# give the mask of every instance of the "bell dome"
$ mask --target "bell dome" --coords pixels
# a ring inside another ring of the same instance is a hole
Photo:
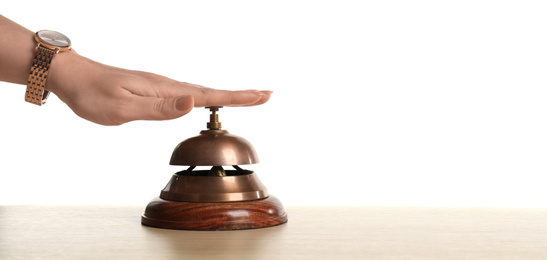
[[[204,166],[219,166],[240,165],[253,164],[258,163],[258,157],[251,143],[241,137],[231,134],[226,130],[202,130],[199,135],[185,140],[178,144],[174,150],[170,162],[171,165]]]

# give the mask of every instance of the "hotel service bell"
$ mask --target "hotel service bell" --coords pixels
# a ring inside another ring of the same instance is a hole
[[[222,130],[217,113],[220,107],[207,107],[211,111],[210,120],[207,124],[207,130],[201,131],[199,135],[185,140],[178,144],[174,150],[170,161],[170,165],[177,165],[190,166],[185,170],[175,173],[157,198],[153,199],[147,206],[141,219],[143,225],[161,228],[192,230],[234,230],[260,228],[278,225],[287,222],[287,215],[280,201],[269,194],[266,188],[258,178],[256,172],[244,169],[240,166],[258,163],[258,157],[252,145],[244,138],[231,134],[226,130]],[[195,168],[207,166],[204,170]]]

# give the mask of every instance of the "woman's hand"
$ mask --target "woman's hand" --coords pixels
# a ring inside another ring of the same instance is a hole
[[[127,70],[101,64],[81,56],[73,51],[63,52],[56,55],[51,64],[48,79],[45,88],[54,93],[63,101],[78,115],[83,118],[102,125],[118,125],[135,120],[164,120],[178,118],[190,112],[193,107],[218,106],[250,106],[263,104],[268,101],[272,92],[255,90],[235,91],[217,90],[197,85],[177,81],[151,73]]]

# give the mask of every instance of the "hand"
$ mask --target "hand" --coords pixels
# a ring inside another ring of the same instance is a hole
[[[269,100],[272,92],[255,90],[237,91],[216,90],[197,85],[177,81],[151,73],[127,70],[101,64],[81,56],[73,51],[60,53],[55,56],[51,65],[46,88],[57,95],[64,102],[80,117],[102,125],[118,125],[135,120],[164,120],[178,118],[190,112],[193,107],[218,106],[251,106],[263,104]]]

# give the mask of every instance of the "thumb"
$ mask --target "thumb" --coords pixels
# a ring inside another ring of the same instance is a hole
[[[194,100],[193,96],[189,95],[185,95],[187,96],[181,96],[176,98],[175,103],[175,109],[178,111],[185,111],[184,115],[191,111],[193,109],[194,105]]]
[[[137,102],[135,102],[136,107],[132,117],[129,121],[136,120],[165,120],[174,119],[182,116],[190,112],[194,106],[194,99],[190,94],[185,96],[167,98],[143,97],[139,97]]]

